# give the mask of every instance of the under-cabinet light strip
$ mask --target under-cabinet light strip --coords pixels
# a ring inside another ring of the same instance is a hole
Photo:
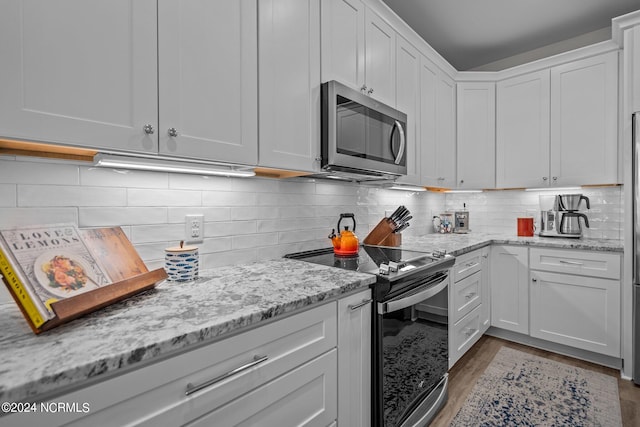
[[[140,157],[129,157],[112,155],[108,155],[100,153],[94,157],[94,165],[100,167],[105,167],[129,169],[139,170],[171,172],[206,175],[226,176],[233,177],[248,177],[255,176],[254,170],[247,170],[235,169],[232,165],[227,168],[216,165],[210,165],[203,163],[192,163]]]

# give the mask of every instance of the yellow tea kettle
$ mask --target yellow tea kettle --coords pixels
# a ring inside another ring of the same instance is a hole
[[[356,226],[355,215],[352,213],[341,213],[337,226],[338,231],[338,235],[335,234],[335,228],[328,237],[331,239],[333,246],[335,255],[344,256],[353,256],[358,254],[359,248],[359,242],[357,237],[354,233]],[[351,218],[353,222],[353,231],[349,230],[349,226],[344,226],[344,230],[340,231],[340,224],[343,218]]]

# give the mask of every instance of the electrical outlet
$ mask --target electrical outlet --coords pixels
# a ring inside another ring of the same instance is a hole
[[[185,241],[192,243],[199,243],[203,242],[204,226],[204,215],[185,215]]]

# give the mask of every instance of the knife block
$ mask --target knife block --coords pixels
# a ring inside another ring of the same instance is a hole
[[[401,237],[400,233],[393,233],[395,228],[392,222],[386,218],[383,218],[372,230],[366,237],[363,242],[364,244],[371,245],[394,246],[399,246],[401,243]]]

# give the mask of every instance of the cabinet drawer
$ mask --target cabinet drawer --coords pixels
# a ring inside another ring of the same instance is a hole
[[[161,425],[181,425],[208,413],[261,386],[295,368],[336,347],[337,343],[337,303],[333,302],[170,358],[59,397],[54,401],[89,402],[91,410],[88,414],[68,413],[49,414],[45,416],[6,418],[17,426],[89,425],[114,426],[143,424],[148,418],[163,413]],[[188,396],[186,396],[188,385],[201,385],[213,379],[220,380]],[[266,356],[265,360],[245,369],[241,368],[255,361],[256,356]],[[235,370],[239,371],[229,376]]]
[[[453,268],[453,278],[454,282],[461,280],[481,270],[482,266],[481,259],[482,261],[482,255],[480,249],[472,252],[468,253],[456,258],[456,262]]]
[[[482,272],[479,271],[455,283],[454,282],[452,294],[453,319],[453,323],[457,322],[479,305],[481,301],[481,290]]]
[[[454,325],[450,341],[451,351],[451,364],[455,363],[460,357],[466,353],[481,336],[480,327],[481,305],[474,309],[465,317],[456,324]]]
[[[189,427],[228,426],[244,425],[325,427],[337,418],[337,350],[335,349],[295,369],[211,412],[189,424]],[[143,424],[151,426],[166,425],[166,415],[162,414]]]
[[[530,253],[530,268],[534,270],[540,270],[552,272],[580,275],[613,279],[620,279],[621,263],[619,254],[590,251],[562,250],[531,248]]]

